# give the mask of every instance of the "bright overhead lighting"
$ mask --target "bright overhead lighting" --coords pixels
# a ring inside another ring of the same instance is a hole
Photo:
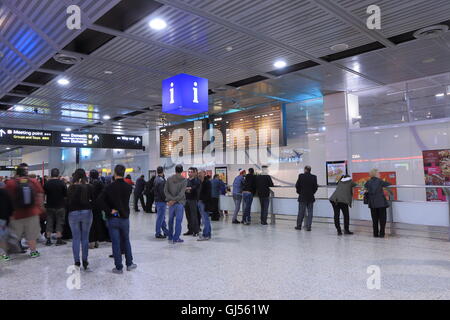
[[[70,82],[70,81],[64,78],[62,78],[57,81],[59,85],[63,85],[64,86],[69,84]]]
[[[7,146],[6,150],[10,150],[9,146],[8,148]]]
[[[71,128],[65,128],[65,131],[68,132],[72,131]]]
[[[434,96],[438,97],[442,97],[446,94],[443,93],[439,93]]]
[[[286,67],[287,63],[285,61],[279,60],[277,61],[273,64],[275,68],[282,68]]]
[[[104,120],[108,120],[112,118],[108,115],[104,115],[103,118]]]
[[[105,70],[104,73],[107,74],[111,74],[114,72],[107,70]]]
[[[166,28],[167,26],[166,22],[163,19],[157,18],[153,19],[149,22],[149,25],[152,29],[157,30],[161,30]]]
[[[22,106],[15,106],[14,109],[15,111],[19,111],[20,112],[24,111],[24,107]]]

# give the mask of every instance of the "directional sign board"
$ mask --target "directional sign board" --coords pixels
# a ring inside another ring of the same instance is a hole
[[[53,140],[53,131],[38,130],[22,129],[4,128],[0,128],[0,144],[15,145],[52,146]]]
[[[17,168],[17,166],[0,166],[0,171],[15,171]]]
[[[134,136],[122,135],[89,133],[65,132],[38,130],[24,129],[2,128],[0,126],[0,145],[26,145],[37,146],[60,147],[100,148],[123,149],[134,149],[138,150],[143,148],[142,140],[142,136]]]

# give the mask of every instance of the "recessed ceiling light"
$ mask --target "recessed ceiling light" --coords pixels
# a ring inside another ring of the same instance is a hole
[[[331,50],[336,51],[340,51],[347,50],[349,47],[349,45],[344,43],[340,43],[342,44],[337,44],[330,47]]]
[[[158,18],[153,18],[149,23],[149,25],[152,29],[157,30],[161,30],[167,27],[167,23],[162,19]]]
[[[425,59],[421,62],[424,63],[431,63],[435,61],[435,59],[433,58],[429,58]]]
[[[287,63],[285,61],[281,60],[277,60],[277,61],[273,63],[275,64],[273,64],[275,68],[282,68],[286,67]]]
[[[105,70],[104,73],[107,74],[111,74],[114,72],[107,70]]]
[[[226,51],[228,51],[228,52],[233,50],[233,47],[232,46],[228,46],[227,48],[226,46]]]
[[[6,150],[10,150],[9,146],[8,148],[7,146]]]
[[[104,120],[108,120],[112,118],[108,115],[104,115],[103,118]]]
[[[14,109],[15,111],[19,111],[20,112],[24,111],[24,107],[22,106],[15,106]]]
[[[434,96],[438,97],[442,97],[446,94],[443,93],[439,93]]]
[[[57,81],[59,85],[63,85],[64,86],[69,84],[70,82],[69,80],[65,78],[62,78]]]
[[[72,129],[70,128],[65,128],[65,131],[68,132],[72,131]]]

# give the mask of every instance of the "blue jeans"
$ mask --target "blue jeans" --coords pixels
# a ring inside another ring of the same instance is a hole
[[[211,237],[211,225],[209,217],[209,213],[205,211],[205,203],[201,200],[199,200],[198,203],[198,209],[201,215],[202,222],[204,227],[203,230],[203,237]]]
[[[238,214],[240,210],[242,199],[242,194],[233,194],[233,198],[235,205],[235,210],[233,216],[232,221],[236,221],[238,216]]]
[[[247,222],[250,223],[251,219],[251,207],[253,200],[253,194],[248,192],[243,192],[242,195],[244,204],[243,217],[243,222]]]
[[[89,234],[93,219],[93,215],[91,210],[81,210],[79,211],[75,211],[69,212],[68,219],[72,234],[72,247],[73,255],[75,262],[80,262],[80,244],[82,251],[82,261],[88,261],[89,239]]]
[[[263,224],[267,223],[268,209],[270,202],[270,201],[269,197],[260,197],[259,200],[260,200],[261,210],[261,223]]]
[[[166,206],[167,208],[166,202],[156,202],[155,204],[157,213],[156,224],[155,236],[162,234],[161,233],[161,228],[164,234],[164,235],[168,235],[167,225],[166,224],[165,220]]]
[[[133,265],[133,260],[130,241],[129,240],[129,219],[119,218],[114,217],[108,219],[108,225],[110,236],[112,243],[112,247],[115,265],[117,270],[123,270],[122,257],[122,252],[124,252],[126,260],[126,265],[129,266]]]
[[[169,207],[169,221],[168,240],[172,240],[175,241],[180,239],[180,237],[182,226],[183,215],[184,207],[181,203],[176,203]],[[174,221],[176,217],[175,228],[175,233],[174,230]]]

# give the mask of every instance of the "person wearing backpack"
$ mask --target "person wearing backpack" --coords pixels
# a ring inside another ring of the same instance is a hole
[[[30,256],[33,258],[39,257],[40,255],[36,248],[36,242],[40,235],[40,226],[39,217],[44,211],[43,203],[44,195],[44,191],[40,183],[35,179],[30,178],[28,175],[28,165],[25,163],[21,163],[16,170],[16,178],[8,181],[5,188],[13,201],[14,210],[10,222],[10,227],[20,240],[23,236],[27,240],[30,251]]]
[[[70,227],[72,234],[72,248],[75,266],[80,267],[80,244],[82,251],[82,261],[83,267],[86,271],[88,268],[89,234],[93,219],[92,208],[92,204],[94,200],[94,193],[93,186],[88,183],[85,170],[80,168],[75,171],[72,176],[72,184],[68,189],[68,218]]]
[[[368,205],[371,211],[372,220],[373,224],[373,236],[376,237],[384,238],[385,234],[385,229],[387,214],[386,210],[389,205],[384,194],[383,188],[388,187],[390,183],[380,179],[378,169],[373,169],[369,172],[370,178],[365,184],[364,187],[366,191],[368,199]]]
[[[8,255],[8,243],[7,245],[8,237],[8,224],[11,216],[13,212],[13,204],[10,197],[7,192],[7,191],[0,187],[0,261],[7,261],[11,259]],[[3,249],[3,253],[1,252]]]

